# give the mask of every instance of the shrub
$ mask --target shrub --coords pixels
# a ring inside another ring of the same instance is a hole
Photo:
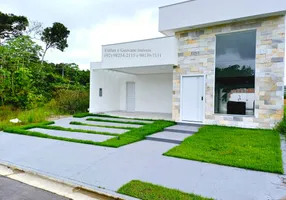
[[[53,103],[55,108],[59,110],[61,112],[70,114],[74,114],[78,112],[86,112],[89,106],[89,92],[85,90],[58,90],[56,93],[55,97],[55,101]]]
[[[286,136],[286,122],[285,117],[277,126],[276,128],[278,132]]]
[[[279,133],[285,135],[286,137],[286,105],[284,108],[284,116],[282,120],[278,125],[277,123],[276,129]]]

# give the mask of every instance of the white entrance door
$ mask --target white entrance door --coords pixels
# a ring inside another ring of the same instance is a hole
[[[130,112],[134,112],[135,110],[135,83],[133,82],[127,82],[126,85],[126,111]]]
[[[199,122],[203,122],[203,113],[204,93],[204,77],[202,76],[183,76],[182,79],[181,103],[181,120],[184,121]]]

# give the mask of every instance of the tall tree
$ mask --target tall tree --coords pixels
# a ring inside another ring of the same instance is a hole
[[[33,39],[40,40],[43,30],[43,23],[38,21],[34,21],[29,19],[29,25],[26,30],[25,33],[25,35],[27,35],[31,37]]]
[[[44,59],[44,58],[48,49],[51,48],[55,48],[61,51],[65,51],[63,50],[68,47],[67,41],[68,35],[69,37],[70,32],[63,24],[56,22],[54,22],[52,27],[49,27],[45,28],[42,34],[41,40],[46,44],[43,55],[42,56],[42,64]]]
[[[24,16],[17,16],[13,14],[7,14],[0,12],[0,40],[3,39],[7,39],[21,35],[26,29],[26,28],[29,24],[28,19]]]

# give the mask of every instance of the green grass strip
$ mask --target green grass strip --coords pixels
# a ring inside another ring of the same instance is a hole
[[[141,125],[145,125],[149,123],[141,122],[125,121],[109,120],[97,118],[88,118],[85,120],[90,121],[106,122],[116,123],[125,124],[130,124]]]
[[[204,126],[199,129],[198,133],[185,139],[180,145],[173,148],[163,155],[187,159],[236,167],[282,174],[283,170],[282,154],[280,144],[280,137],[278,132],[274,130],[252,129],[245,129],[232,127],[214,126]]]
[[[36,123],[27,125],[15,127],[14,128],[24,129],[25,130],[34,128],[38,128],[40,126],[46,126],[54,124],[56,122],[50,121],[46,121],[48,122]]]
[[[206,198],[193,194],[183,192],[179,190],[173,189],[171,189],[157,185],[156,185],[149,183],[143,182],[136,180],[134,180],[130,182],[121,187],[117,192],[121,194],[128,195],[139,199],[146,200],[213,200],[209,198]]]
[[[72,116],[76,118],[81,118],[90,116],[99,117],[110,118],[121,119],[125,119],[140,120],[151,121],[155,121],[154,119],[138,118],[131,118],[116,116],[109,115],[103,114],[97,114],[83,113],[79,113]]]
[[[8,133],[15,134],[31,136],[43,138],[59,140],[63,141],[79,143],[94,145],[100,145],[100,142],[96,142],[87,140],[83,140],[68,138],[63,137],[55,136],[50,135],[38,132],[30,131],[24,129],[16,128],[8,128],[4,130],[4,131]]]
[[[76,125],[89,126],[99,127],[106,128],[122,129],[126,129],[130,130],[131,129],[135,129],[135,127],[127,127],[111,126],[101,125],[91,124],[79,122],[73,121],[69,123],[72,125]]]

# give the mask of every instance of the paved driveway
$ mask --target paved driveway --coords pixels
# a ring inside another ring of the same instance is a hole
[[[124,184],[132,180],[138,179],[144,181],[150,182],[172,188],[176,188],[184,191],[218,199],[246,200],[255,199],[259,200],[278,199],[286,195],[286,188],[282,181],[283,176],[275,174],[247,170],[205,163],[162,156],[163,153],[175,146],[175,144],[166,143],[146,140],[122,147],[117,149],[104,147],[94,146],[40,138],[4,133],[0,133],[0,163],[16,165],[22,168],[35,171],[39,173],[63,180],[93,188],[101,187],[111,191],[115,191]]]
[[[5,177],[0,176],[0,200],[68,200],[68,198],[62,197],[52,193],[33,187]]]

